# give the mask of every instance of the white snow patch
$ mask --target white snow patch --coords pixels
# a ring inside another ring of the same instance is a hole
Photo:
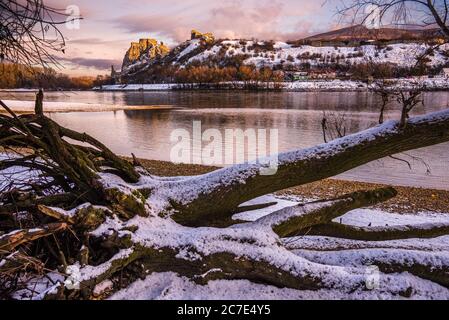
[[[276,203],[276,204],[266,208],[254,210],[252,211],[248,211],[234,215],[232,219],[236,220],[251,221],[255,221],[260,218],[264,217],[273,212],[289,207],[295,206],[299,203],[289,200],[288,200],[271,195],[265,195],[267,196],[260,197],[242,204],[240,207],[250,206],[264,204],[272,203]]]
[[[410,215],[389,213],[378,210],[368,209],[358,209],[348,213],[342,217],[335,219],[335,222],[340,222],[347,225],[351,225],[361,227],[369,227],[367,226],[375,227],[396,226],[426,224],[434,224],[449,223],[449,213],[433,213],[429,212]]]
[[[360,290],[346,294],[336,290],[301,291],[257,284],[244,280],[225,281],[227,280],[212,281],[203,286],[196,284],[186,278],[173,273],[153,273],[144,280],[138,280],[129,287],[116,293],[109,298],[113,300],[238,300],[355,300],[367,300],[402,299],[400,295],[389,294],[382,289],[374,290]],[[409,274],[405,273],[400,275],[389,275],[382,280],[384,286],[394,285],[394,281],[403,280],[414,287],[416,291],[410,299],[441,299],[445,300],[449,298],[448,291],[444,288],[424,280],[418,279]]]
[[[106,280],[96,285],[93,291],[93,295],[95,296],[99,296],[103,294],[108,291],[112,290],[114,285],[112,281],[108,280]]]
[[[340,250],[363,249],[392,249],[415,250],[420,250],[428,252],[439,251],[449,252],[449,236],[444,236],[431,239],[409,239],[385,241],[365,241],[341,239],[332,237],[312,236],[301,236],[282,240],[289,250],[304,250],[329,251]]]

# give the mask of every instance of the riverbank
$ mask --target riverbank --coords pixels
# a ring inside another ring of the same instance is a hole
[[[398,192],[398,196],[391,200],[380,205],[374,208],[393,213],[408,214],[429,213],[427,212],[442,213],[447,213],[449,210],[449,191],[419,188],[409,187],[395,187]],[[287,198],[303,199],[306,201],[336,197],[357,191],[385,187],[386,185],[352,181],[347,181],[332,179],[328,179],[285,190],[276,194],[279,196]],[[163,176],[190,176],[204,174],[218,169],[219,168],[197,165],[177,164],[161,161],[140,159],[141,163],[153,174]]]
[[[131,84],[109,85],[93,88],[96,91],[165,91],[184,90],[249,90],[272,91],[314,92],[362,92],[371,90],[373,85],[363,81],[347,80],[319,80],[315,81],[279,82],[273,82],[269,83],[263,82],[244,82],[240,81],[232,82],[204,84],[200,84],[196,83],[192,84],[173,83],[159,84]],[[432,91],[449,90],[449,78],[406,78],[402,79],[390,79],[395,82],[394,89],[401,90],[408,90],[417,87],[423,88],[423,90]]]

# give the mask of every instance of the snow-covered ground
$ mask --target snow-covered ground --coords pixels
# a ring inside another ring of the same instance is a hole
[[[291,91],[368,91],[372,86],[363,81],[343,80],[318,80],[315,81],[280,82],[272,85],[273,88]],[[204,89],[204,85],[192,84],[139,84],[117,85],[107,85],[100,87],[94,88],[94,90],[105,91],[166,91],[184,89]],[[390,79],[395,82],[394,88],[406,90],[418,86],[423,87],[428,90],[449,90],[449,78],[444,78],[436,78],[420,79],[416,78]],[[221,83],[221,88],[226,89],[245,89],[245,82],[236,81],[236,82]],[[259,83],[261,89],[266,89],[266,83]]]
[[[20,88],[16,88],[14,89],[0,89],[0,93],[5,92],[9,93],[11,92],[24,93],[35,92],[39,91],[36,89]]]
[[[166,91],[180,88],[182,86],[179,84],[126,84],[124,85],[104,85],[101,87],[97,87],[93,88],[93,90],[104,91]]]
[[[177,59],[178,60],[182,59],[185,56],[191,53],[191,52],[199,47],[200,47],[200,40],[198,39],[194,39],[189,41],[189,45],[183,50],[178,54]]]

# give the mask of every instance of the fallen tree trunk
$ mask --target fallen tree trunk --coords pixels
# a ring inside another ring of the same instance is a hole
[[[446,252],[442,253],[391,249],[380,249],[366,250],[347,250],[332,252],[296,251],[296,253],[307,260],[329,265],[348,266],[376,266],[381,272],[388,273],[408,272],[421,278],[426,279],[439,284],[445,287],[449,288],[449,257]]]
[[[317,225],[307,231],[307,235],[325,236],[346,239],[369,241],[383,241],[404,239],[419,238],[423,239],[440,237],[449,234],[449,224],[426,224],[406,226],[374,227],[358,227],[335,223],[328,223],[330,224]]]
[[[212,280],[249,280],[253,282],[283,288],[289,288],[299,290],[321,290],[325,289],[338,290],[341,294],[367,291],[366,266],[359,267],[333,266],[329,264],[315,263],[275,246],[265,248],[264,253],[257,258],[250,254],[251,250],[260,253],[260,246],[248,244],[246,248],[248,255],[231,253],[227,250],[204,255],[197,251],[194,259],[185,256],[184,248],[155,247],[157,248],[146,247],[138,244],[120,252],[110,260],[95,268],[88,266],[80,270],[79,288],[76,292],[64,290],[61,286],[59,297],[79,294],[88,299],[94,290],[95,286],[107,279],[114,279],[125,266],[135,265],[138,269],[136,277],[143,277],[154,272],[163,272],[170,271],[189,278],[198,284],[205,284]],[[401,295],[411,287],[407,279],[393,278],[389,279],[388,275],[383,275],[384,281],[381,285],[390,281],[395,281],[395,286],[391,293],[395,295]],[[433,270],[428,266],[423,266],[423,270],[414,273],[435,280],[441,284],[440,270]],[[402,265],[397,264],[394,269],[399,272],[412,269],[408,264]],[[388,290],[381,286],[378,291]],[[47,296],[50,300],[58,296]],[[232,240],[227,244],[232,247]]]
[[[261,175],[261,169],[266,168],[261,164],[244,164],[220,170],[206,175],[172,183],[167,183],[166,187],[154,191],[156,197],[165,197],[177,212],[171,217],[181,224],[191,226],[204,225],[204,221],[211,221],[223,219],[234,213],[240,204],[260,196],[285,189],[335,176],[362,165],[394,154],[449,141],[449,110],[423,116],[412,118],[408,121],[406,128],[401,129],[399,121],[390,121],[371,129],[335,140],[329,143],[303,150],[279,154],[277,172],[273,175]],[[216,203],[217,207],[212,207],[209,203]]]
[[[341,289],[349,291],[363,288],[365,284],[362,273],[354,272],[346,275],[352,281],[341,282],[330,275],[327,279],[318,276],[312,268],[308,271],[303,267],[309,262],[290,254],[290,257],[296,261],[289,268],[295,268],[301,264],[303,269],[301,274],[273,265],[267,258],[257,261],[248,257],[239,256],[226,252],[221,252],[199,257],[194,260],[179,258],[180,250],[171,248],[161,248],[155,249],[135,246],[125,253],[120,253],[114,258],[102,265],[98,266],[98,270],[103,270],[98,275],[91,266],[81,270],[81,280],[79,284],[79,293],[84,294],[84,297],[89,297],[97,284],[112,277],[119,271],[135,262],[141,267],[142,272],[140,276],[155,272],[164,272],[168,270],[190,278],[200,285],[212,280],[231,280],[246,279],[258,283],[267,284],[283,288],[291,288],[301,290],[315,290],[334,287],[338,289],[338,282],[342,285]],[[318,266],[326,270],[326,266]]]
[[[343,215],[352,210],[359,208],[372,206],[386,201],[396,196],[397,194],[396,190],[392,188],[382,188],[377,190],[353,193],[333,200],[323,201],[290,207],[273,213],[258,220],[254,224],[255,227],[265,226],[273,229],[273,231],[281,237],[291,237],[299,234],[302,230],[306,230],[311,227],[328,223],[334,219]]]

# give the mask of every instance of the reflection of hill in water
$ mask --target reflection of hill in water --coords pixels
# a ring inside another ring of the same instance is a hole
[[[328,110],[354,112],[361,111],[377,112],[380,103],[380,99],[371,93],[361,92],[322,92],[318,93],[310,92],[299,93],[291,92],[278,93],[274,92],[218,92],[214,91],[202,92],[169,92],[161,93],[155,92],[133,93],[128,93],[123,95],[123,103],[127,105],[171,105],[184,108],[193,109],[213,108],[218,109],[240,108],[277,109],[324,110]],[[448,94],[439,93],[434,95],[430,94],[425,95],[425,105],[431,108],[437,105],[447,106]]]
[[[124,114],[125,114],[127,118],[134,119],[150,120],[154,119],[158,119],[163,120],[167,118],[167,114],[172,110],[124,110]]]
[[[183,92],[159,93],[146,92],[142,93],[131,93],[123,96],[123,102],[127,105],[172,105],[189,108],[217,108],[221,109],[232,108],[294,109],[330,110],[329,109],[359,110],[361,101],[364,106],[368,106],[373,104],[373,96],[366,93],[357,92],[347,93],[341,92],[315,93],[311,92],[298,94],[294,93],[252,92],[241,92],[237,93],[233,92]]]
[[[51,114],[54,120],[75,130],[91,134],[119,154],[126,155],[133,153],[138,157],[161,160],[169,160],[172,146],[170,136],[174,129],[184,129],[192,133],[192,121],[201,121],[203,131],[211,128],[218,129],[221,133],[226,129],[267,129],[274,128],[279,129],[279,150],[286,151],[311,146],[324,142],[321,127],[322,114],[324,110],[346,113],[347,133],[363,130],[376,123],[378,119],[378,99],[370,93],[300,93],[214,92],[187,92],[149,93],[98,93],[98,95],[90,93],[79,93],[80,102],[89,99],[89,103],[102,103],[102,101],[111,101],[113,96],[117,103],[140,105],[172,104],[183,108],[168,110],[130,110],[113,112],[69,113]],[[426,168],[421,164],[416,162],[411,172],[404,163],[388,159],[372,163],[346,175],[352,178],[377,182],[408,184],[426,187],[440,187],[445,186],[448,190],[449,172],[449,148],[447,143],[434,147],[413,151],[412,154],[424,158],[432,168],[432,176],[426,176]],[[417,109],[418,113],[429,112],[445,108],[449,100],[449,92],[429,92],[424,94],[425,106]],[[72,96],[68,97],[61,95],[58,99],[63,102],[67,99],[76,102]],[[390,108],[387,118],[398,118],[398,114],[392,114]]]
[[[121,92],[123,101],[123,104],[128,105],[170,105],[177,104],[178,100],[175,94],[168,92]]]

